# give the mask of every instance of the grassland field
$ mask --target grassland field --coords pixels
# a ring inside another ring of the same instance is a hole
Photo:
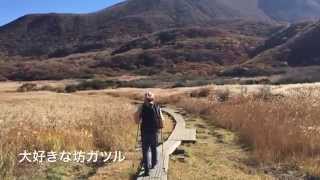
[[[16,92],[23,83],[15,82],[2,82],[0,87],[0,176],[4,179],[94,179],[128,179],[132,178],[140,158],[140,153],[135,152],[136,128],[132,115],[136,111],[135,100],[141,100],[146,89],[128,88],[84,91],[73,93],[58,93],[46,91]],[[217,149],[222,154],[237,153],[229,148],[242,149],[242,156],[254,160],[257,171],[250,179],[277,178],[276,173],[264,174],[263,167],[274,167],[279,165],[283,167],[290,167],[300,173],[299,177],[320,177],[320,120],[320,83],[312,84],[278,85],[212,85],[197,87],[174,88],[166,89],[154,88],[148,89],[155,93],[159,103],[166,104],[182,108],[191,116],[201,121],[188,125],[195,126],[199,123],[205,124],[200,129],[208,134],[202,140],[213,140],[217,136],[209,136],[219,128],[227,134],[231,133],[232,140],[225,140],[234,145],[220,147],[210,141],[206,142],[204,148],[211,148],[213,155]],[[55,163],[51,164],[17,164],[17,154],[26,149],[37,149],[58,151],[67,150],[71,151],[76,150],[88,151],[93,150],[119,150],[127,152],[128,160],[121,164],[98,167],[93,165]],[[212,169],[212,177],[232,178],[232,173],[247,172],[250,168],[242,168],[238,161],[238,166],[230,170],[231,177],[217,173],[220,168]],[[190,171],[186,165],[173,162],[171,177],[178,177],[182,167]],[[37,81],[36,84],[55,86],[64,86],[73,80],[64,81]],[[201,161],[201,156],[193,155],[189,161],[203,163],[204,167],[213,162]],[[201,144],[197,143],[194,147],[182,147],[194,152],[201,151]],[[220,161],[222,167],[234,167],[230,161]],[[173,124],[169,120],[166,126],[166,133],[169,134]],[[211,161],[218,161],[214,157]],[[222,166],[226,163],[231,166]],[[202,156],[210,156],[209,153]]]

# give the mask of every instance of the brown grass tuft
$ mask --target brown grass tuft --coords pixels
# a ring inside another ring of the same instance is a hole
[[[167,103],[173,103],[178,106],[183,108],[190,112],[207,117],[208,119],[212,119],[214,123],[222,127],[229,129],[238,133],[240,137],[240,141],[252,149],[256,158],[262,162],[280,163],[282,162],[296,164],[298,163],[310,173],[319,176],[320,174],[320,167],[319,163],[320,155],[320,123],[319,119],[320,115],[320,97],[316,96],[308,91],[303,91],[294,95],[285,98],[271,95],[271,92],[267,88],[263,88],[257,94],[245,96],[235,96],[231,97],[226,101],[216,101],[211,98],[197,98],[180,95],[179,99],[165,98]],[[220,92],[215,96],[221,97]]]
[[[19,170],[20,165],[17,164],[18,154],[24,150],[32,151],[35,150],[57,151],[68,150],[70,151],[77,150],[89,151],[94,150],[106,151],[111,150],[117,150],[128,151],[134,149],[135,133],[135,125],[131,116],[135,109],[133,105],[121,98],[112,98],[108,96],[86,96],[46,93],[30,94],[26,95],[22,94],[10,96],[5,95],[0,103],[0,140],[0,177],[7,178],[13,177]]]

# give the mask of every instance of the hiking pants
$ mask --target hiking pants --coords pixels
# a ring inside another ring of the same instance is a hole
[[[156,165],[158,160],[157,153],[158,138],[158,134],[157,132],[153,133],[147,133],[143,132],[145,133],[141,133],[142,139],[142,144],[143,162],[144,168],[146,172],[149,172],[149,164],[150,160],[148,154],[150,148],[151,151],[151,160],[152,166]]]

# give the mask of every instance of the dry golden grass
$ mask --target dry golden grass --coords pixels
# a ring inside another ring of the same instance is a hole
[[[38,173],[42,174],[36,178],[48,178],[48,172],[62,174],[78,165],[71,165],[52,164],[54,165],[44,164],[40,166],[36,164],[18,164],[18,154],[24,150],[33,151],[33,150],[60,151],[64,150],[69,151],[78,150],[82,150],[87,152],[93,150],[107,151],[112,150],[120,150],[126,153],[126,162],[100,168],[91,179],[99,179],[111,176],[116,179],[130,179],[135,172],[141,158],[140,153],[135,150],[135,143],[137,126],[132,119],[133,113],[136,109],[129,99],[109,96],[104,93],[91,93],[90,91],[73,94],[61,94],[43,91],[23,93],[17,93],[16,89],[22,84],[17,82],[1,83],[0,92],[0,130],[0,177],[4,179],[11,179],[15,177],[35,178],[32,174]],[[72,81],[40,81],[36,83],[40,86],[50,85],[51,86],[64,86]],[[165,137],[169,135],[173,127],[172,121],[166,116],[164,135]],[[73,173],[91,174],[92,169],[84,166],[80,168],[82,172],[71,172],[70,177],[75,175]]]
[[[134,149],[136,128],[132,115],[136,108],[123,98],[112,98],[108,96],[88,96],[74,95],[58,94],[46,92],[39,92],[35,93],[0,93],[0,130],[0,158],[0,177],[7,178],[19,175],[21,165],[17,165],[17,154],[25,149],[30,151],[37,150],[55,151],[70,150],[81,150],[85,151],[98,150],[104,151],[113,150],[121,150],[125,152],[130,151]]]
[[[32,83],[37,84],[37,86],[41,87],[45,86],[49,86],[57,88],[64,88],[66,85],[71,84],[77,83],[77,80],[67,80],[55,81],[51,81],[47,80],[49,81],[30,81],[26,82],[24,81],[18,82],[14,81],[2,82],[0,84],[0,91],[1,93],[12,92],[16,92],[19,87],[26,83]]]
[[[203,116],[220,126],[232,130],[238,134],[242,143],[250,147],[257,160],[261,162],[274,163],[284,162],[298,165],[311,174],[316,176],[320,176],[320,120],[320,91],[319,84],[313,85],[295,85],[266,87],[262,86],[241,86],[237,85],[227,86],[209,86],[203,87],[168,89],[151,89],[157,96],[161,103],[169,103],[183,108],[191,113]],[[122,96],[138,99],[143,98],[143,90],[126,88],[114,90],[81,92],[71,95],[44,92],[24,93],[6,93],[16,86],[10,83],[0,89],[0,130],[0,159],[0,176],[9,177],[17,174],[17,165],[15,164],[18,152],[24,149],[63,150],[76,150],[114,149],[128,151],[133,148],[136,133],[131,114],[136,109],[128,101],[123,99]],[[281,94],[281,96],[274,96],[274,94]],[[116,97],[106,96],[111,95]]]
[[[239,134],[241,142],[251,147],[256,158],[262,162],[275,163],[283,163],[298,164],[309,173],[316,176],[320,176],[320,123],[319,119],[320,115],[320,97],[315,95],[320,89],[314,89],[304,90],[287,97],[273,97],[270,93],[269,97],[259,95],[239,96],[234,96],[224,102],[217,101],[211,96],[204,98],[192,98],[184,95],[163,99],[167,102],[172,102],[179,106],[184,108],[190,112],[201,115],[213,120],[218,125],[236,132]],[[310,93],[310,91],[318,91],[314,92]]]

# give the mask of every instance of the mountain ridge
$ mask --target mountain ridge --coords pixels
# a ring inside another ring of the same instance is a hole
[[[231,8],[229,4],[221,0],[216,1],[204,0],[194,1],[196,0],[128,0],[107,8],[92,13],[82,14],[59,14],[55,13],[26,15],[0,28],[0,52],[8,55],[39,56],[57,57],[79,52],[91,51],[96,49],[113,48],[118,44],[136,37],[149,33],[169,28],[183,27],[188,26],[204,26],[213,25],[213,20],[224,19],[247,19],[261,21],[270,21],[270,19],[258,12],[248,14],[244,11]],[[256,0],[246,0],[247,4]]]
[[[114,48],[118,45],[139,36],[169,28],[174,28],[196,26],[214,26],[216,21],[225,21],[234,19],[255,21],[260,22],[275,23],[274,19],[292,21],[293,19],[300,20],[309,17],[314,20],[314,14],[320,14],[320,0],[309,0],[304,3],[300,0],[289,1],[287,0],[276,1],[264,0],[191,0],[128,0],[92,13],[78,14],[67,13],[61,14],[56,13],[40,14],[32,14],[23,16],[12,22],[0,27],[0,53],[7,55],[58,57],[70,54],[109,48]],[[293,12],[300,12],[292,18],[286,18],[285,12],[288,12],[289,16]],[[290,4],[291,9],[283,5]]]

